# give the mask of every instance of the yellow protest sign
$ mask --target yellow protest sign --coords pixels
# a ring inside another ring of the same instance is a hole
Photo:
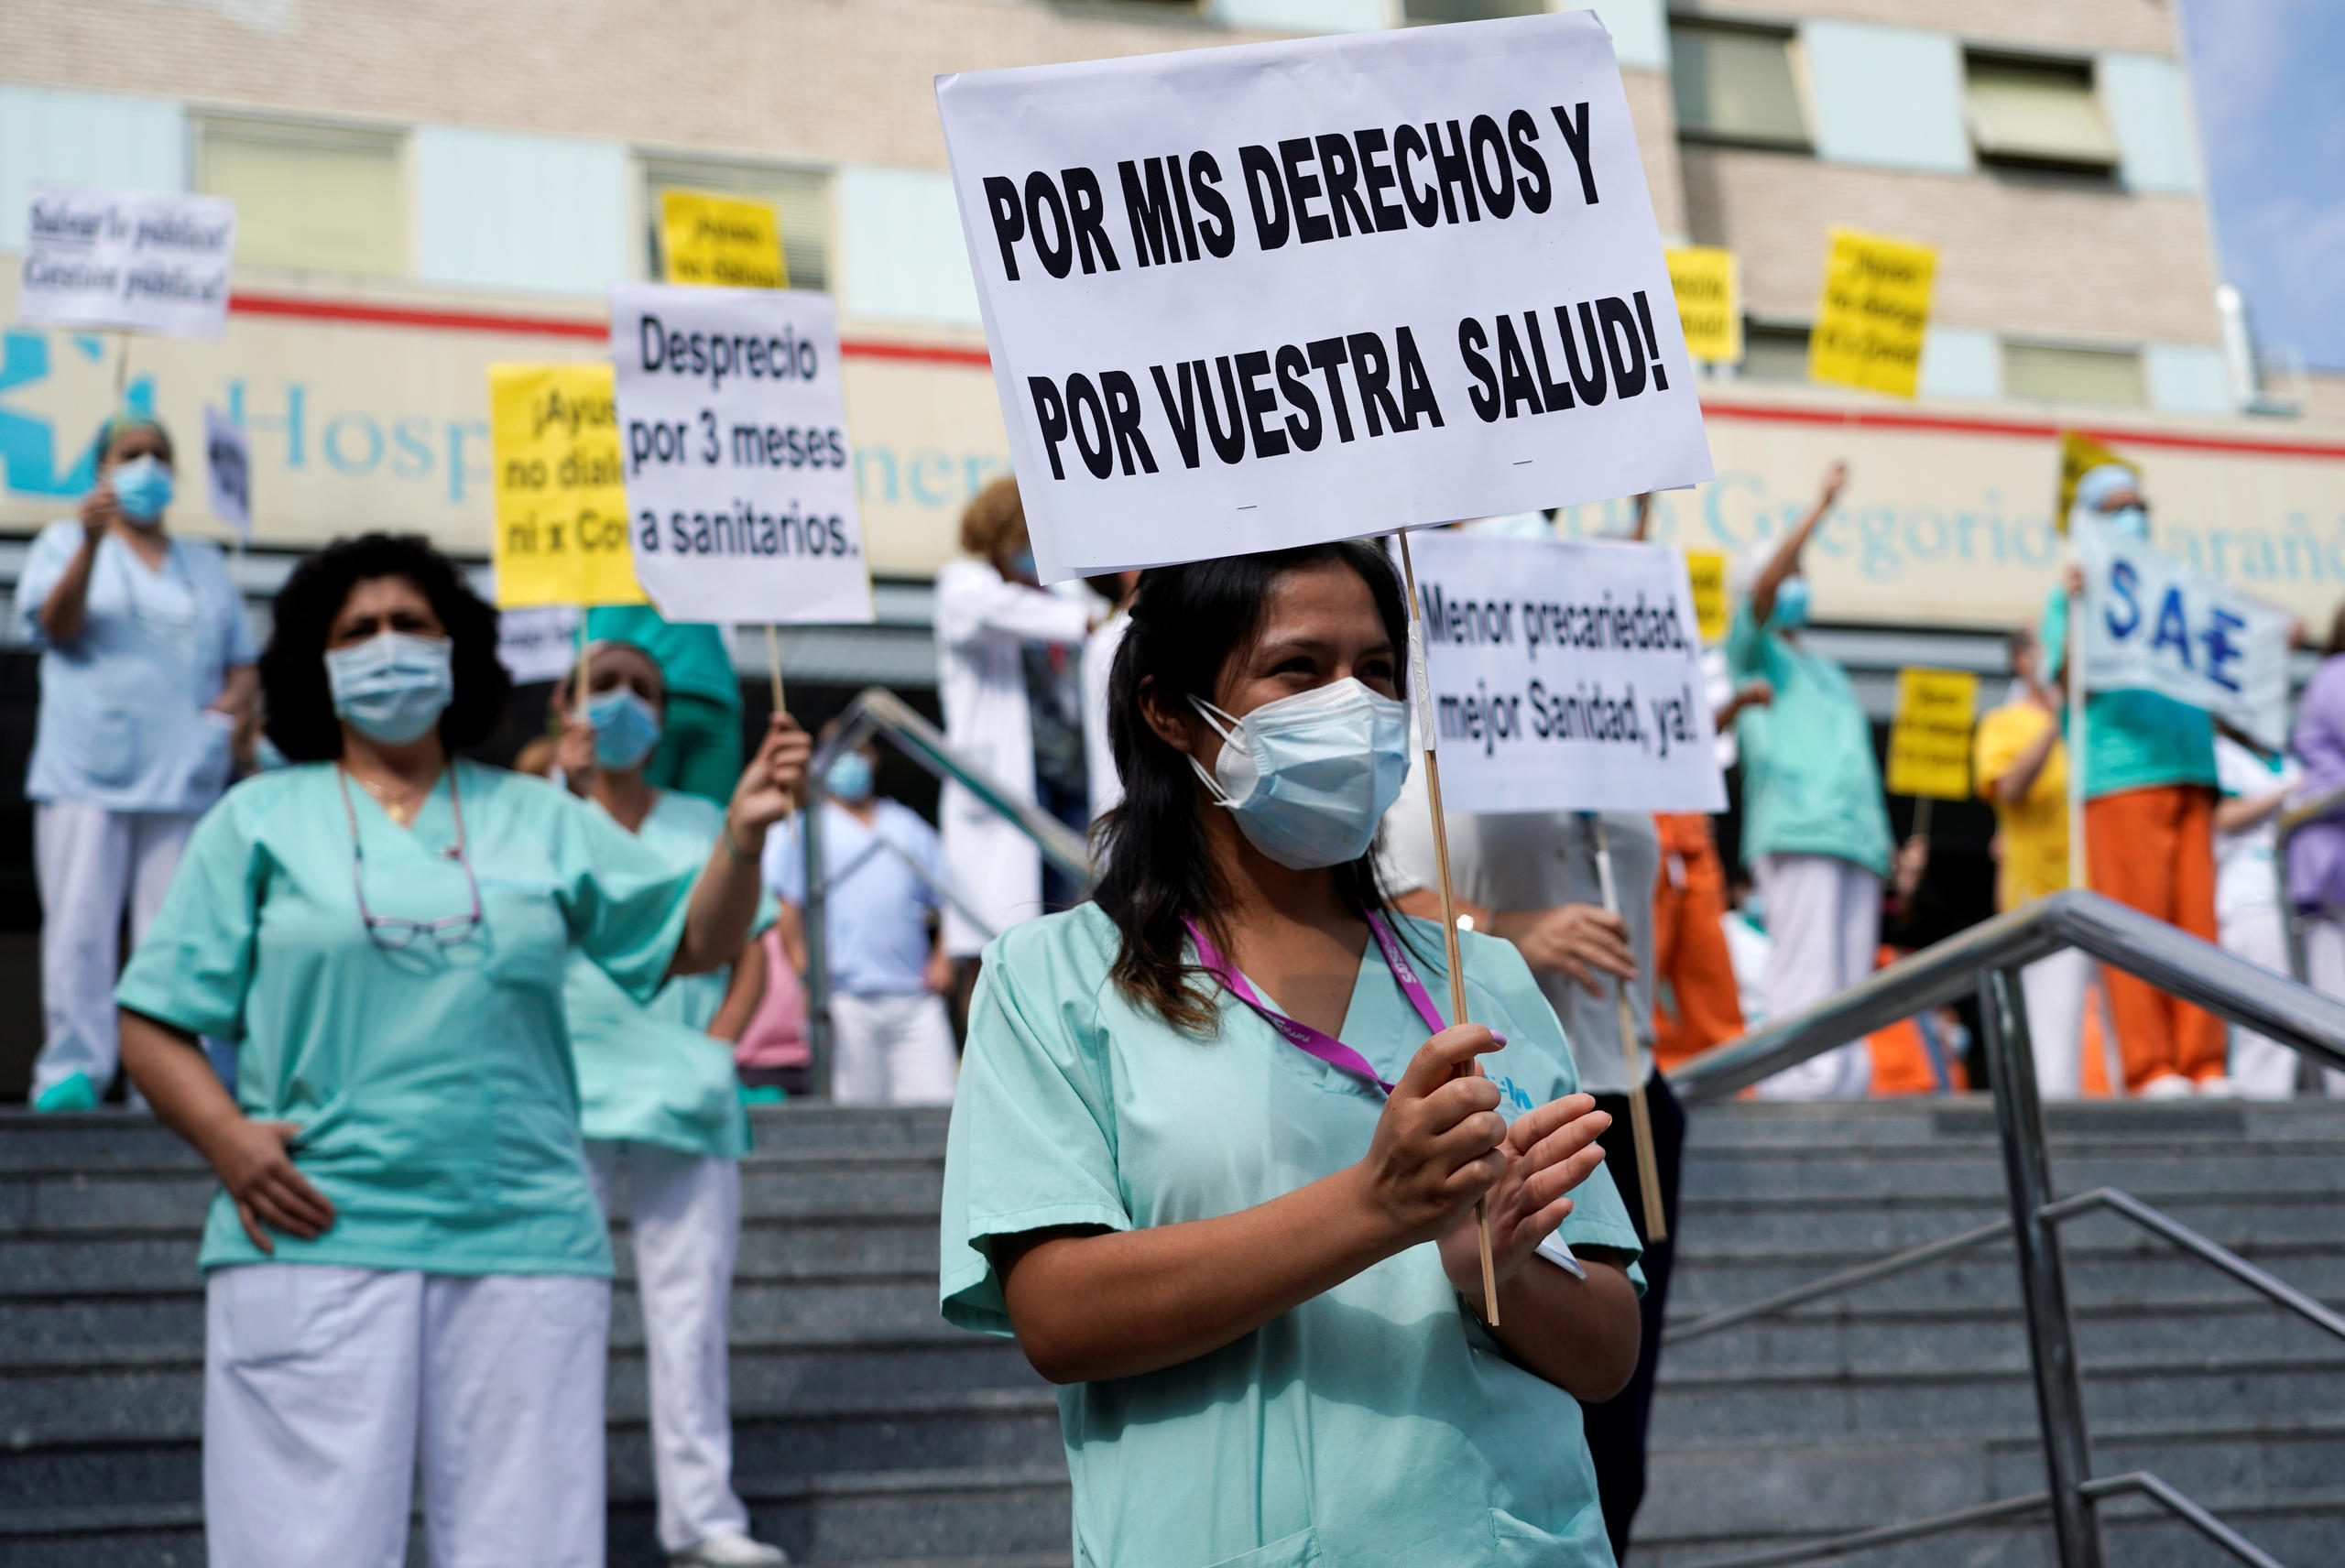
[[[1933,247],[1837,227],[1832,230],[1822,297],[1810,341],[1810,379],[1863,387],[1907,397],[1915,396],[1937,254]]]
[[[1728,593],[1728,559],[1722,552],[1685,551],[1698,627],[1698,636],[1704,643],[1716,642],[1726,635],[1731,618]]]
[[[1693,359],[1712,363],[1738,363],[1743,356],[1742,314],[1737,258],[1732,250],[1708,246],[1688,246],[1664,250],[1664,258],[1671,278],[1688,353]]]
[[[661,250],[666,281],[673,283],[778,289],[787,286],[783,251],[775,208],[772,204],[693,191],[670,190],[661,193]]]
[[[2065,533],[2078,482],[2085,474],[2100,465],[2125,462],[2119,455],[2093,438],[2074,430],[2064,430],[2060,432],[2061,451],[2061,474],[2054,517],[2056,528]]]
[[[492,365],[489,369],[493,480],[496,513],[493,550],[499,607],[639,603],[645,599],[635,580],[627,535],[627,511],[615,410],[613,369],[608,364]]]
[[[1890,735],[1886,787],[1889,793],[1953,800],[1969,800],[1970,791],[1969,770],[1979,677],[1972,673],[1908,667],[1899,671],[1897,702]]]

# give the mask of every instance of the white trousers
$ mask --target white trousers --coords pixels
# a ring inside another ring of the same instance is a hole
[[[119,1053],[118,1018],[113,996],[120,964],[118,933],[127,901],[133,945],[142,938],[163,900],[196,818],[193,814],[120,812],[76,800],[37,802],[35,813],[35,869],[42,909],[41,965],[45,1040],[34,1065],[30,1094],[36,1099],[74,1073],[82,1073],[102,1097],[116,1075]]]
[[[831,998],[834,1045],[833,1099],[839,1105],[942,1105],[953,1101],[957,1065],[950,1021],[943,998],[933,993],[862,996],[834,991]]]
[[[2330,996],[2345,999],[2345,924],[2329,918],[2307,920],[2306,930],[2307,980],[2313,988]],[[2331,1068],[2323,1070],[2327,1096],[2345,1099],[2345,1072]]]
[[[670,1553],[681,1552],[717,1534],[747,1534],[748,1511],[732,1486],[732,1434],[729,1410],[727,1308],[737,1251],[741,1203],[739,1166],[734,1160],[687,1154],[640,1142],[588,1141],[586,1147],[600,1203],[608,1216],[613,1181],[623,1159],[627,1168],[629,1214],[647,1363],[659,1540]]]
[[[2285,1100],[2295,1094],[2300,1059],[2293,1050],[2254,1031],[2234,1025],[2230,1026],[2229,1073],[2245,1097]],[[2282,975],[2288,975],[2285,928],[2277,900],[2220,917],[2219,938],[2221,948]]]
[[[2057,952],[2023,967],[2019,977],[2040,1095],[2043,1100],[2075,1100],[2082,1094],[2081,1044],[2084,1013],[2094,968],[2089,956],[2072,947]]]
[[[208,1278],[203,1466],[209,1568],[402,1568],[419,1460],[433,1568],[605,1568],[604,1396],[610,1295],[607,1279],[573,1275],[451,1276],[307,1264],[259,1264],[215,1269]]]
[[[1752,868],[1771,942],[1765,988],[1768,1020],[1777,1021],[1846,989],[1871,974],[1878,947],[1881,878],[1851,862],[1826,855],[1772,855],[1759,857]],[[1860,1100],[1870,1094],[1872,1066],[1867,1041],[1860,1037],[1762,1081],[1755,1088],[1760,1098],[1778,1100]]]

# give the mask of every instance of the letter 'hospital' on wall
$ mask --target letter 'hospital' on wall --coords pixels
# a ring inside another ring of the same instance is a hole
[[[1286,546],[1323,538],[1333,517],[1352,535],[1687,485],[1711,476],[1699,408],[1609,38],[1584,11],[1450,29],[1363,35],[940,78],[937,93],[995,371],[1042,574],[1045,579]]]

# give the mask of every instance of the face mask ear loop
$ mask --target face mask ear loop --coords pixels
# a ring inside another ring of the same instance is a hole
[[[1238,722],[1207,701],[1192,695],[1189,699],[1193,706],[1227,746],[1237,744],[1234,726]],[[1194,752],[1186,756],[1194,772],[1207,787],[1216,804],[1227,809],[1231,802],[1219,782],[1201,763]]]

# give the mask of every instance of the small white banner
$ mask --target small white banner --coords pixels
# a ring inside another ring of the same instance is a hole
[[[1683,554],[1675,547],[1611,541],[1512,539],[1443,531],[1410,535],[1430,691],[1419,710],[1432,709],[1446,810],[1496,812],[1559,811],[1718,811],[1725,809],[1691,586]]]
[[[498,659],[514,682],[521,685],[559,681],[574,669],[579,656],[577,640],[583,617],[580,607],[569,605],[540,605],[500,610],[498,616]]]
[[[610,339],[634,572],[644,593],[669,620],[728,623],[864,623],[873,619],[872,597],[845,420],[834,307],[829,296],[814,292],[630,284],[612,291]]]
[[[2287,743],[2288,644],[2293,619],[2287,613],[2206,578],[2187,565],[2155,552],[2147,542],[2119,535],[2097,518],[2078,523],[2072,535],[2085,575],[2083,664],[2087,691],[2147,690],[2211,712],[2259,742],[2276,748]]]
[[[936,92],[1026,517],[1042,580],[1273,549],[1689,485],[1712,476],[1695,382],[1610,39],[1591,12],[943,76]]]
[[[210,509],[234,530],[239,539],[249,543],[252,535],[249,444],[245,431],[215,406],[207,404],[204,408],[207,495]]]
[[[32,188],[17,301],[18,318],[27,323],[136,331],[165,335],[216,337],[224,322],[236,229],[234,204],[224,198],[41,184]]]

